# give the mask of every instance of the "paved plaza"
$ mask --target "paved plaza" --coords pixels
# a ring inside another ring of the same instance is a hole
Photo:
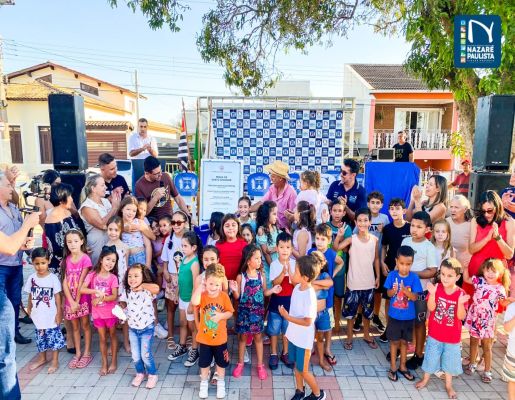
[[[154,352],[159,375],[159,381],[156,388],[151,390],[131,387],[130,383],[135,373],[130,355],[121,348],[118,359],[118,369],[115,374],[99,377],[100,360],[98,334],[93,335],[94,360],[87,368],[71,370],[66,367],[72,355],[63,350],[60,354],[60,368],[54,375],[48,375],[46,366],[30,373],[28,365],[36,356],[35,344],[17,345],[17,360],[23,400],[93,399],[106,400],[181,399],[185,400],[198,399],[199,377],[199,365],[189,368],[182,366],[185,359],[171,362],[167,360],[166,340],[155,339]],[[377,350],[371,350],[357,334],[352,352],[343,348],[344,336],[333,337],[333,350],[337,357],[338,363],[331,372],[325,372],[318,366],[316,356],[312,360],[312,368],[322,389],[326,391],[328,399],[370,399],[447,399],[443,384],[437,377],[433,377],[425,389],[418,391],[412,383],[399,376],[399,382],[390,382],[386,376],[389,366],[384,355],[388,352],[388,344],[381,344]],[[267,369],[269,378],[261,382],[257,377],[255,353],[253,349],[251,356],[252,365],[246,364],[242,378],[236,379],[231,376],[232,367],[228,368],[227,387],[227,399],[273,400],[290,399],[294,393],[294,381],[292,371],[283,365],[273,372]],[[494,346],[494,381],[490,384],[482,383],[478,374],[471,376],[463,375],[454,381],[460,399],[506,399],[506,384],[499,378],[506,345],[506,339],[499,319],[497,341]],[[22,325],[22,334],[32,338],[34,325]],[[236,336],[229,336],[229,349],[236,349]],[[464,332],[464,354],[468,353],[468,333]],[[211,398],[216,398],[216,387],[211,385],[209,393]],[[265,365],[268,358],[269,346],[265,346]],[[231,355],[234,366],[237,356],[232,350]],[[165,320],[164,311],[159,318]],[[416,374],[422,375],[420,368]]]

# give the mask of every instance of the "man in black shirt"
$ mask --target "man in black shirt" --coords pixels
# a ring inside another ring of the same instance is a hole
[[[117,174],[117,166],[115,158],[111,154],[107,153],[104,153],[99,156],[98,160],[101,174],[104,179],[106,186],[106,192],[105,197],[110,198],[111,194],[116,191],[120,193],[122,200],[125,195],[130,194],[130,191],[128,185],[124,177]]]
[[[395,150],[395,162],[413,162],[414,158],[414,151],[412,145],[406,141],[406,131],[398,131],[398,143],[393,146]]]

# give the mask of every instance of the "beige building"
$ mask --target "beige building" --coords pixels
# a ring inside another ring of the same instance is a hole
[[[99,153],[109,152],[119,159],[127,159],[127,148],[128,138],[137,124],[136,107],[136,96],[135,92],[52,62],[47,62],[8,74],[7,96],[11,162],[20,166],[28,173],[32,174],[48,168],[52,168],[52,147],[48,105],[48,94],[55,93],[76,94],[84,97],[84,108],[89,167],[96,166]],[[155,136],[159,147],[165,149],[178,146],[179,130],[169,125],[149,120],[149,133]],[[140,100],[145,98],[140,95]]]

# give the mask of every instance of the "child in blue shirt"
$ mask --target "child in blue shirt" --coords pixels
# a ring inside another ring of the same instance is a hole
[[[396,270],[390,272],[387,277],[384,286],[387,291],[387,295],[391,298],[390,305],[388,312],[388,323],[386,331],[386,335],[390,343],[390,359],[391,367],[388,373],[388,378],[395,383],[398,379],[398,373],[402,374],[408,381],[412,381],[416,378],[411,374],[406,365],[407,353],[407,343],[412,340],[414,321],[416,316],[415,305],[417,298],[417,294],[422,292],[422,287],[418,275],[410,271],[414,257],[414,250],[408,246],[401,246],[398,251],[396,259]],[[400,349],[400,364],[398,370],[396,366],[397,349]]]

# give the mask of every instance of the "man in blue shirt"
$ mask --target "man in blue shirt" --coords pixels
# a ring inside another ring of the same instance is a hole
[[[352,159],[345,159],[341,171],[341,180],[333,182],[330,186],[326,197],[330,202],[340,197],[344,199],[346,203],[346,216],[350,221],[354,221],[355,216],[355,212],[357,209],[367,207],[366,195],[365,188],[357,182],[356,177],[359,172],[360,167],[358,162]]]

